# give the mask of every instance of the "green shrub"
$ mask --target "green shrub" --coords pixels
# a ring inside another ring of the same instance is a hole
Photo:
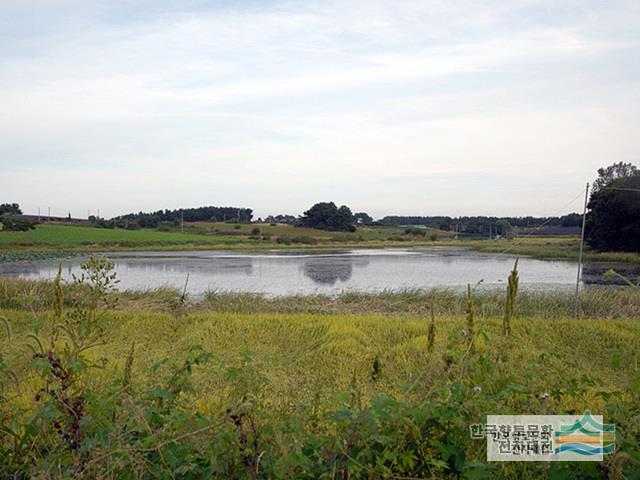
[[[308,236],[293,236],[281,235],[276,238],[276,243],[288,245],[293,244],[316,244],[319,242],[316,238]]]
[[[5,231],[27,231],[35,229],[36,223],[31,221],[16,219],[0,217],[0,225],[2,225],[0,232]]]
[[[425,237],[427,232],[426,229],[414,227],[409,227],[404,230],[404,234],[408,235],[419,236]]]

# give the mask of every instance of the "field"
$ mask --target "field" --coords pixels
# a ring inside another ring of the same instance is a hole
[[[449,232],[426,230],[424,236],[407,233],[404,228],[388,227],[362,228],[353,233],[333,232],[282,225],[273,226],[269,225],[208,223],[197,222],[185,225],[185,233],[176,231],[108,229],[57,224],[43,224],[28,232],[0,232],[0,258],[43,253],[47,254],[127,250],[187,250],[210,249],[249,250],[280,249],[367,248],[437,246],[457,246],[492,253],[505,252],[545,259],[578,259],[579,238],[573,237],[532,237],[498,241],[473,239],[454,240]],[[614,252],[595,252],[586,247],[584,261],[640,263],[640,255],[636,253]],[[256,227],[261,231],[257,235],[252,232]]]
[[[508,335],[503,328],[504,297],[494,293],[474,295],[472,310],[463,294],[445,291],[277,298],[214,293],[199,302],[181,301],[179,292],[165,291],[109,293],[108,268],[92,272],[105,281],[58,288],[52,283],[9,280],[0,281],[0,315],[7,319],[8,330],[0,334],[1,371],[5,371],[2,411],[4,435],[0,437],[0,468],[16,477],[107,478],[510,478],[631,478],[640,468],[640,299],[635,289],[616,289],[613,294],[583,293],[581,319],[569,318],[570,297],[559,294],[518,295],[517,310]],[[616,425],[617,452],[601,463],[486,463],[485,442],[470,439],[469,425],[483,422],[486,413],[581,413],[588,409]]]
[[[53,224],[43,224],[37,226],[35,230],[24,232],[3,232],[0,236],[0,247],[35,247],[71,249],[76,248],[89,248],[93,246],[107,247],[111,246],[132,247],[150,245],[165,246],[186,244],[223,243],[231,239],[218,237],[208,237],[196,234],[168,232],[163,232],[156,230],[135,230],[109,229],[79,226],[73,226]]]

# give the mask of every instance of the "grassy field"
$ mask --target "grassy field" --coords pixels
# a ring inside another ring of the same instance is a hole
[[[355,478],[407,478],[547,478],[550,465],[485,463],[484,442],[468,440],[468,426],[482,421],[487,413],[580,413],[588,409],[617,424],[620,452],[605,463],[552,466],[566,469],[559,478],[606,478],[612,472],[632,472],[637,466],[639,425],[638,400],[640,325],[639,321],[546,319],[515,322],[512,337],[505,341],[497,318],[484,319],[477,328],[482,332],[471,355],[466,348],[466,322],[458,316],[437,317],[434,350],[429,352],[428,319],[373,315],[265,314],[204,313],[182,316],[142,312],[110,314],[101,319],[105,344],[93,349],[89,358],[105,365],[86,377],[84,389],[114,396],[108,385],[119,385],[128,358],[132,358],[130,391],[144,399],[155,392],[168,405],[171,380],[195,351],[213,354],[189,366],[189,378],[167,417],[145,444],[124,445],[113,431],[107,445],[100,444],[86,456],[86,478],[131,470],[138,477],[154,477],[160,469],[168,477],[186,478],[185,465],[201,476],[208,466],[215,478],[251,478],[254,464],[243,460],[243,436],[234,413],[241,410],[252,430],[247,434],[261,454],[260,478],[314,478],[319,471],[330,479],[334,468]],[[30,331],[34,316],[28,312],[0,311],[11,320],[14,341],[1,341],[0,348],[21,380],[21,392],[8,400],[28,418],[43,383],[27,369],[32,354],[21,339]],[[130,415],[149,413],[154,405],[124,407]],[[93,422],[101,422],[95,402],[85,428],[90,433]],[[172,452],[170,438],[189,438]],[[211,423],[208,435],[188,433]],[[43,323],[53,314],[39,313]],[[121,402],[134,402],[128,395]],[[106,435],[106,424],[98,425]]]
[[[43,254],[129,250],[177,250],[218,249],[241,250],[293,249],[381,248],[392,247],[451,246],[467,248],[489,253],[508,253],[544,259],[578,259],[579,238],[573,237],[534,237],[495,241],[489,240],[454,240],[449,232],[433,231],[425,232],[425,236],[408,234],[401,228],[388,227],[362,228],[352,233],[340,233],[281,225],[274,226],[236,225],[202,222],[185,225],[185,233],[173,231],[108,229],[54,224],[41,224],[34,230],[26,232],[0,232],[0,259]],[[585,261],[640,263],[640,255],[636,253],[614,252],[594,252],[587,248],[585,252]],[[257,236],[252,233],[253,228],[258,228],[262,231]]]
[[[129,250],[215,249],[248,249],[252,250],[282,248],[338,248],[346,246],[376,247],[414,245],[425,245],[433,243],[425,237],[403,234],[403,229],[362,230],[357,232],[331,232],[283,225],[263,227],[264,232],[259,235],[250,234],[255,225],[241,225],[219,224],[196,223],[186,225],[184,233],[173,231],[162,231],[151,229],[135,230],[111,229],[55,224],[46,224],[38,225],[35,230],[24,232],[0,232],[0,253],[57,252],[79,252]]]
[[[172,245],[234,242],[233,238],[215,237],[209,237],[197,234],[169,232],[164,232],[149,229],[139,230],[107,229],[90,227],[49,224],[37,225],[35,230],[24,232],[1,232],[0,237],[0,247],[40,247],[71,248],[99,246],[111,246],[132,247],[148,245],[167,246]]]
[[[565,315],[569,300],[560,294],[519,295],[510,335],[503,330],[504,299],[495,293],[474,295],[472,309],[462,295],[446,291],[343,295],[334,299],[320,296],[271,299],[255,296],[213,293],[199,303],[182,302],[175,291],[109,293],[108,271],[99,264],[91,271],[101,281],[58,287],[53,283],[5,280],[0,285],[0,336],[0,477],[19,478],[397,478],[510,478],[631,478],[640,468],[640,300],[637,290],[624,288],[583,293],[581,319],[575,320]],[[616,452],[602,462],[552,463],[487,463],[484,441],[470,439],[469,425],[483,422],[486,414],[580,414],[588,409],[616,425]]]

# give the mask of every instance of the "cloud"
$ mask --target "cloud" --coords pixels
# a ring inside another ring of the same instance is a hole
[[[68,2],[4,6],[5,28],[0,49],[0,166],[11,183],[3,194],[33,210],[46,198],[56,198],[80,212],[98,196],[104,213],[116,214],[135,209],[213,203],[255,206],[260,214],[301,211],[307,203],[336,195],[374,213],[422,213],[424,194],[416,177],[430,185],[429,201],[435,212],[543,214],[535,193],[544,191],[551,208],[560,205],[602,165],[620,160],[636,160],[638,148],[638,52],[640,10],[635,2],[553,2],[547,1],[477,2],[292,2],[218,4],[145,2]],[[469,196],[445,187],[465,182]],[[53,179],[68,186],[63,194],[51,185]],[[40,193],[21,187],[29,177]]]

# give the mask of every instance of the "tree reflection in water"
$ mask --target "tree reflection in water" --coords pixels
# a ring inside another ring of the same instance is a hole
[[[337,281],[346,282],[352,277],[354,265],[365,266],[369,263],[368,259],[362,257],[340,256],[341,257],[323,257],[306,259],[303,265],[304,274],[309,278],[313,280],[315,284],[334,286]]]

